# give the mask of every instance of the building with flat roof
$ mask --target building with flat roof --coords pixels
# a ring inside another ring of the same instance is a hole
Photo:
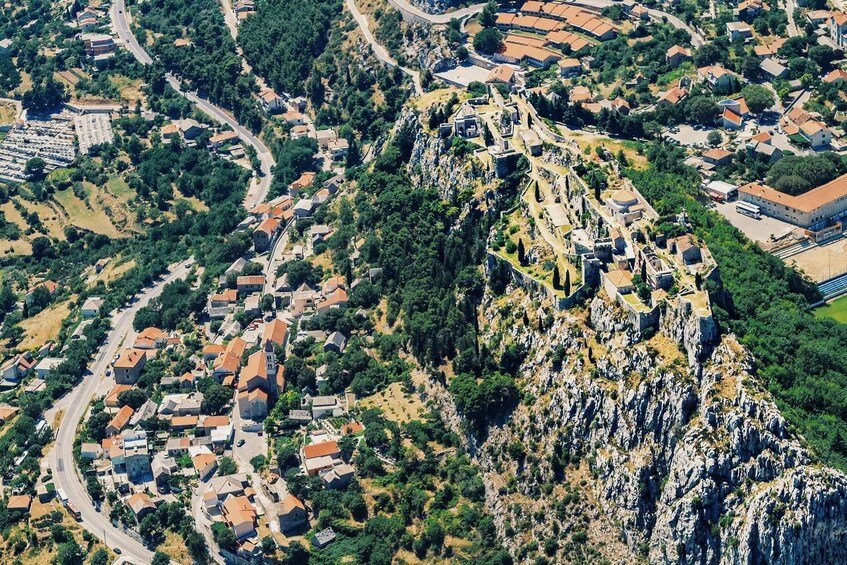
[[[847,215],[847,174],[798,196],[787,195],[770,187],[756,183],[750,183],[739,188],[739,200],[760,206],[761,213],[813,231],[823,229],[830,220],[839,220]]]

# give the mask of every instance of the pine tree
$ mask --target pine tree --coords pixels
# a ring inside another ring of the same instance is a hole
[[[517,250],[519,263],[522,265],[526,265],[525,248],[522,238],[518,241],[518,248]]]
[[[564,286],[564,292],[566,296],[569,296],[571,291],[571,284],[570,271],[566,271]]]
[[[553,288],[557,290],[560,288],[560,274],[558,265],[554,266],[552,281],[553,287]]]

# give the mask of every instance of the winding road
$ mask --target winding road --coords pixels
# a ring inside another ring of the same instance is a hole
[[[245,199],[245,207],[251,208],[263,201],[266,197],[270,188],[273,176],[274,159],[269,149],[254,135],[248,130],[242,126],[228,113],[192,92],[183,91],[180,81],[174,75],[167,73],[166,78],[171,87],[194,104],[213,119],[232,128],[243,142],[253,147],[261,164],[261,174],[251,186]],[[110,13],[114,29],[132,55],[143,65],[149,65],[153,63],[153,59],[140,45],[130,29],[126,14],[125,0],[115,0],[111,8]]]
[[[389,0],[390,4],[400,12],[406,20],[421,23],[438,25],[447,24],[454,19],[462,19],[480,12],[485,7],[486,3],[475,4],[450,12],[438,14],[430,14],[413,5],[407,0]],[[705,44],[705,40],[701,34],[674,15],[655,9],[648,9],[648,13],[652,19],[659,21],[666,20],[675,27],[686,30],[691,36],[691,42],[694,47],[699,47]],[[579,0],[567,3],[588,8],[601,9],[614,5],[621,4],[612,0]],[[348,5],[352,0],[348,0]]]
[[[166,284],[186,277],[194,260],[172,265],[168,275],[141,293],[138,300],[128,308],[111,312],[112,329],[82,382],[61,401],[62,408],[67,410],[58,428],[55,446],[47,456],[58,488],[62,489],[80,510],[82,526],[105,541],[108,547],[120,550],[123,558],[140,562],[152,562],[153,553],[134,537],[112,524],[110,519],[95,508],[77,471],[73,455],[73,448],[76,432],[95,394],[107,392],[108,380],[105,375],[111,360],[134,336],[132,325],[136,312],[160,294]],[[266,146],[250,132],[238,124],[229,114],[193,93],[183,91],[176,77],[169,74],[166,79],[174,89],[214,119],[231,127],[243,142],[253,146],[261,163],[262,175],[253,182],[244,203],[248,209],[265,200],[272,181],[273,158]],[[153,59],[139,44],[130,30],[126,18],[125,0],[116,0],[111,7],[111,16],[115,30],[127,48],[142,65],[153,64]]]
[[[408,0],[389,0],[390,4],[400,11],[404,18],[409,21],[416,21],[419,23],[438,24],[447,24],[454,19],[461,19],[479,12],[484,8],[487,3],[480,3],[471,5],[451,12],[436,14],[427,13],[417,7],[412,5]]]
[[[105,374],[111,360],[121,349],[124,343],[133,340],[135,334],[132,325],[136,312],[153,298],[159,296],[166,284],[186,277],[190,269],[184,264],[172,265],[169,274],[154,285],[144,291],[133,305],[121,311],[111,312],[112,329],[83,380],[66,398],[68,407],[57,432],[56,443],[48,457],[57,488],[62,489],[80,510],[82,525],[92,533],[101,538],[110,549],[120,548],[123,557],[149,563],[153,558],[153,552],[120,528],[113,526],[108,516],[98,511],[92,502],[78,473],[73,455],[73,446],[77,429],[87,411],[92,398],[99,392],[105,394],[109,386]]]
[[[361,13],[356,4],[355,0],[345,0],[348,8],[361,30],[366,40],[370,45],[376,57],[389,66],[400,68],[403,72],[411,77],[414,84],[416,94],[421,95],[423,90],[418,72],[402,66],[393,58],[389,54],[385,48],[375,40],[370,30],[366,16]]]

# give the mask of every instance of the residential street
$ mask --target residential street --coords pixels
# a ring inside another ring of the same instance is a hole
[[[166,284],[186,277],[190,269],[180,263],[172,266],[170,274],[142,293],[132,306],[121,311],[112,313],[112,329],[94,362],[89,367],[89,374],[67,397],[68,411],[64,416],[56,436],[56,446],[48,456],[57,488],[64,490],[70,500],[74,502],[80,510],[83,526],[104,541],[111,548],[120,548],[125,557],[132,557],[148,563],[154,555],[143,544],[113,525],[107,515],[98,511],[92,502],[77,472],[73,454],[73,448],[76,431],[87,410],[92,398],[101,391],[101,384],[111,360],[121,349],[124,343],[132,340],[135,333],[132,326],[136,311],[160,294]]]

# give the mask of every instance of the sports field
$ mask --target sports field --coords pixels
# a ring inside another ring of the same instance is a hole
[[[825,305],[814,310],[815,317],[830,317],[842,323],[847,323],[847,294],[836,299]]]

